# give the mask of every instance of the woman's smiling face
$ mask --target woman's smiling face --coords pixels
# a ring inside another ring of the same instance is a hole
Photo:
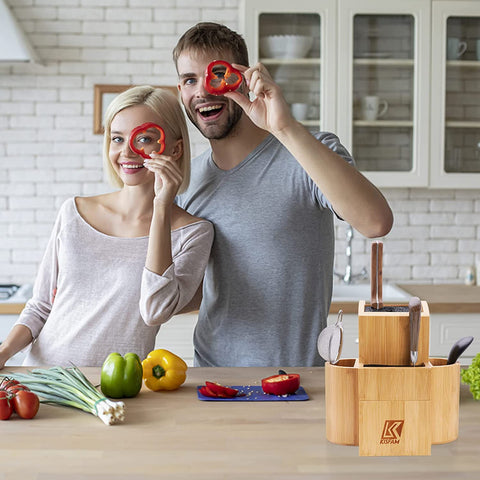
[[[109,150],[109,155],[110,161],[114,169],[125,185],[133,185],[146,182],[153,182],[154,178],[153,174],[144,167],[144,158],[140,155],[136,153],[130,148],[129,141],[132,130],[136,127],[144,123],[151,122],[161,125],[161,119],[146,105],[135,105],[124,109],[117,113],[113,119],[111,125],[110,134],[111,138]],[[155,149],[148,147],[156,143],[158,132],[155,128],[137,137],[137,147],[140,148],[143,146],[147,152]],[[166,144],[168,149],[168,139],[166,139]]]

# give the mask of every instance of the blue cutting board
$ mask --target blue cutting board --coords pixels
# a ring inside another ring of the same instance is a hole
[[[301,387],[293,394],[282,396],[270,395],[264,393],[261,386],[232,386],[232,388],[239,390],[239,393],[243,393],[244,395],[231,398],[208,397],[201,394],[199,390],[202,386],[197,386],[197,391],[198,399],[204,401],[225,401],[229,402],[236,401],[246,402],[253,401],[297,401],[308,400],[309,398],[303,387]]]

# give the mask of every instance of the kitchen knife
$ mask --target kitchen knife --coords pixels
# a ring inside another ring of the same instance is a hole
[[[418,346],[420,325],[421,307],[421,300],[417,297],[411,297],[409,303],[409,319],[410,341],[410,359],[414,367],[416,365],[418,357]]]
[[[372,243],[371,256],[371,307],[377,310],[383,308],[382,291],[382,284],[383,246],[383,242],[377,241]]]
[[[460,356],[473,341],[475,337],[471,336],[467,336],[460,339],[453,345],[449,353],[447,361],[447,365],[455,364]]]

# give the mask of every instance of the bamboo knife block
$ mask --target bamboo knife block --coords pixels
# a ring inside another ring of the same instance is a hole
[[[430,358],[423,367],[365,367],[356,359],[343,359],[334,365],[326,363],[325,377],[326,405],[326,437],[330,442],[343,445],[359,445],[359,456],[386,456],[431,455],[431,444],[439,444],[454,441],[458,435],[460,373],[460,364],[446,365],[446,359]]]
[[[362,365],[379,365],[410,366],[410,345],[409,312],[399,312],[365,311],[367,306],[365,301],[360,301],[358,309],[359,335],[359,360]],[[418,347],[418,356],[416,365],[421,365],[427,363],[429,356],[429,325],[430,315],[427,302],[422,301]],[[404,305],[384,305],[388,306],[406,306]]]
[[[417,366],[410,366],[409,312],[365,312],[365,301],[360,301],[359,306],[359,359],[343,359],[334,365],[327,362],[325,366],[326,436],[330,442],[345,445],[359,445],[359,456],[386,456],[431,455],[431,444],[452,442],[458,435],[460,376],[460,364],[446,365],[447,359],[429,358],[429,311],[427,303],[422,300],[422,305]]]

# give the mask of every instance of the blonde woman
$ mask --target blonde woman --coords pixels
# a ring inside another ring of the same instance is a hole
[[[174,204],[175,195],[185,190],[189,183],[190,169],[189,137],[183,112],[175,96],[166,90],[145,86],[132,88],[114,98],[105,115],[104,168],[112,184],[120,189],[113,192],[95,196],[70,198],[61,207],[36,279],[33,294],[5,342],[0,347],[0,368],[17,352],[31,345],[23,365],[55,365],[100,366],[110,352],[136,352],[142,359],[154,348],[155,338],[161,324],[169,319],[189,302],[201,283],[213,240],[213,224],[189,214]],[[147,128],[134,142],[151,155],[146,160],[130,146],[131,131],[146,123],[158,124],[164,131],[163,153],[159,154],[157,128]]]

